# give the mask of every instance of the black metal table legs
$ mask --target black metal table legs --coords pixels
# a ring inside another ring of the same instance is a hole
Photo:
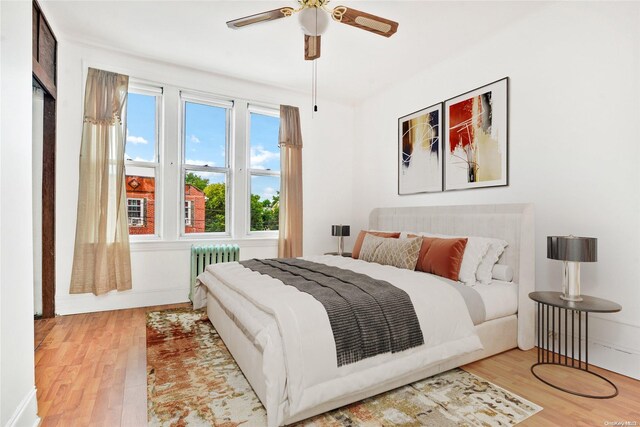
[[[550,386],[568,393],[589,398],[605,399],[615,397],[618,393],[618,389],[613,382],[599,374],[589,370],[588,351],[588,312],[582,312],[578,310],[566,309],[537,302],[537,326],[538,330],[537,343],[537,363],[531,366],[531,371],[536,378]],[[606,395],[594,395],[577,392],[555,385],[536,374],[535,368],[542,365],[557,365],[586,372],[603,380],[613,387],[614,392]],[[584,320],[584,344],[582,338],[582,319],[584,313]],[[561,344],[564,339],[564,348]]]

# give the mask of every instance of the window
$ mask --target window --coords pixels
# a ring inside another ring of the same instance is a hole
[[[144,227],[144,199],[130,198],[127,201],[127,205],[128,221],[129,227]]]
[[[229,220],[230,200],[228,188],[230,179],[229,148],[230,119],[233,102],[222,101],[212,97],[205,97],[182,93],[183,125],[182,134],[183,160],[182,165],[183,187],[183,199],[185,210],[184,233],[221,233],[230,234]]]
[[[185,222],[185,226],[192,226],[194,222],[193,213],[193,203],[195,203],[191,200],[189,201],[185,201],[185,218],[184,216]]]
[[[280,151],[278,142],[279,132],[279,112],[275,110],[262,108],[254,106],[249,106],[249,170],[250,190],[249,195],[250,215],[250,232],[269,231],[277,231],[279,226],[280,167]]]
[[[160,111],[162,95],[162,88],[143,85],[132,82],[129,87],[126,122],[125,167],[125,185],[127,196],[129,231],[130,235],[157,235],[156,224],[156,210],[158,189],[159,147]]]

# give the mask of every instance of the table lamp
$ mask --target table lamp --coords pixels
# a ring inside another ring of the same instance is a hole
[[[350,225],[332,225],[332,236],[338,236],[338,254],[342,256],[344,249],[344,237],[350,235]]]
[[[582,301],[580,294],[580,262],[597,262],[597,239],[589,237],[578,237],[570,235],[568,236],[547,236],[547,258],[563,261],[563,278],[561,299],[569,301]]]

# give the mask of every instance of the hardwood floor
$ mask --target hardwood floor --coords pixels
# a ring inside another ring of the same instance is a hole
[[[606,426],[618,421],[636,422],[628,425],[640,425],[640,381],[592,366],[590,370],[599,373],[615,383],[620,395],[610,399],[593,399],[576,396],[552,388],[535,378],[530,371],[530,366],[537,361],[537,350],[522,351],[515,349],[469,364],[462,368],[527,399],[543,407],[542,411],[518,425],[521,426]],[[588,374],[567,368],[543,366],[536,368],[536,373],[546,378],[553,374],[554,383],[566,388],[575,390],[577,385],[588,392],[604,394],[611,391],[610,386],[603,387],[601,381]]]
[[[146,426],[146,341],[145,312],[152,310],[184,306],[189,304],[142,308],[59,317],[36,322],[36,334],[35,369],[39,414],[42,419],[42,426]],[[613,381],[619,387],[619,395],[612,399],[603,400],[582,398],[558,391],[537,380],[528,369],[536,361],[536,350],[522,351],[516,349],[464,366],[466,370],[484,378],[541,406],[545,409],[519,425],[526,426],[605,426],[607,422],[628,421],[640,426],[640,381],[597,368],[592,368]],[[570,385],[579,384],[597,389],[597,383],[583,375],[568,375],[564,372],[554,372],[554,378]]]
[[[154,309],[187,306],[183,305],[152,307],[57,317],[46,321],[55,323],[35,352],[35,371],[39,417],[43,420],[41,426],[147,426],[146,405],[146,312]],[[51,325],[36,320],[36,330]]]

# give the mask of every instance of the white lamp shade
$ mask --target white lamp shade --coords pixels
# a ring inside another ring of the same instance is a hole
[[[323,34],[329,26],[329,17],[326,12],[315,7],[307,7],[298,13],[298,17],[301,28],[306,35],[313,36],[317,36]]]

